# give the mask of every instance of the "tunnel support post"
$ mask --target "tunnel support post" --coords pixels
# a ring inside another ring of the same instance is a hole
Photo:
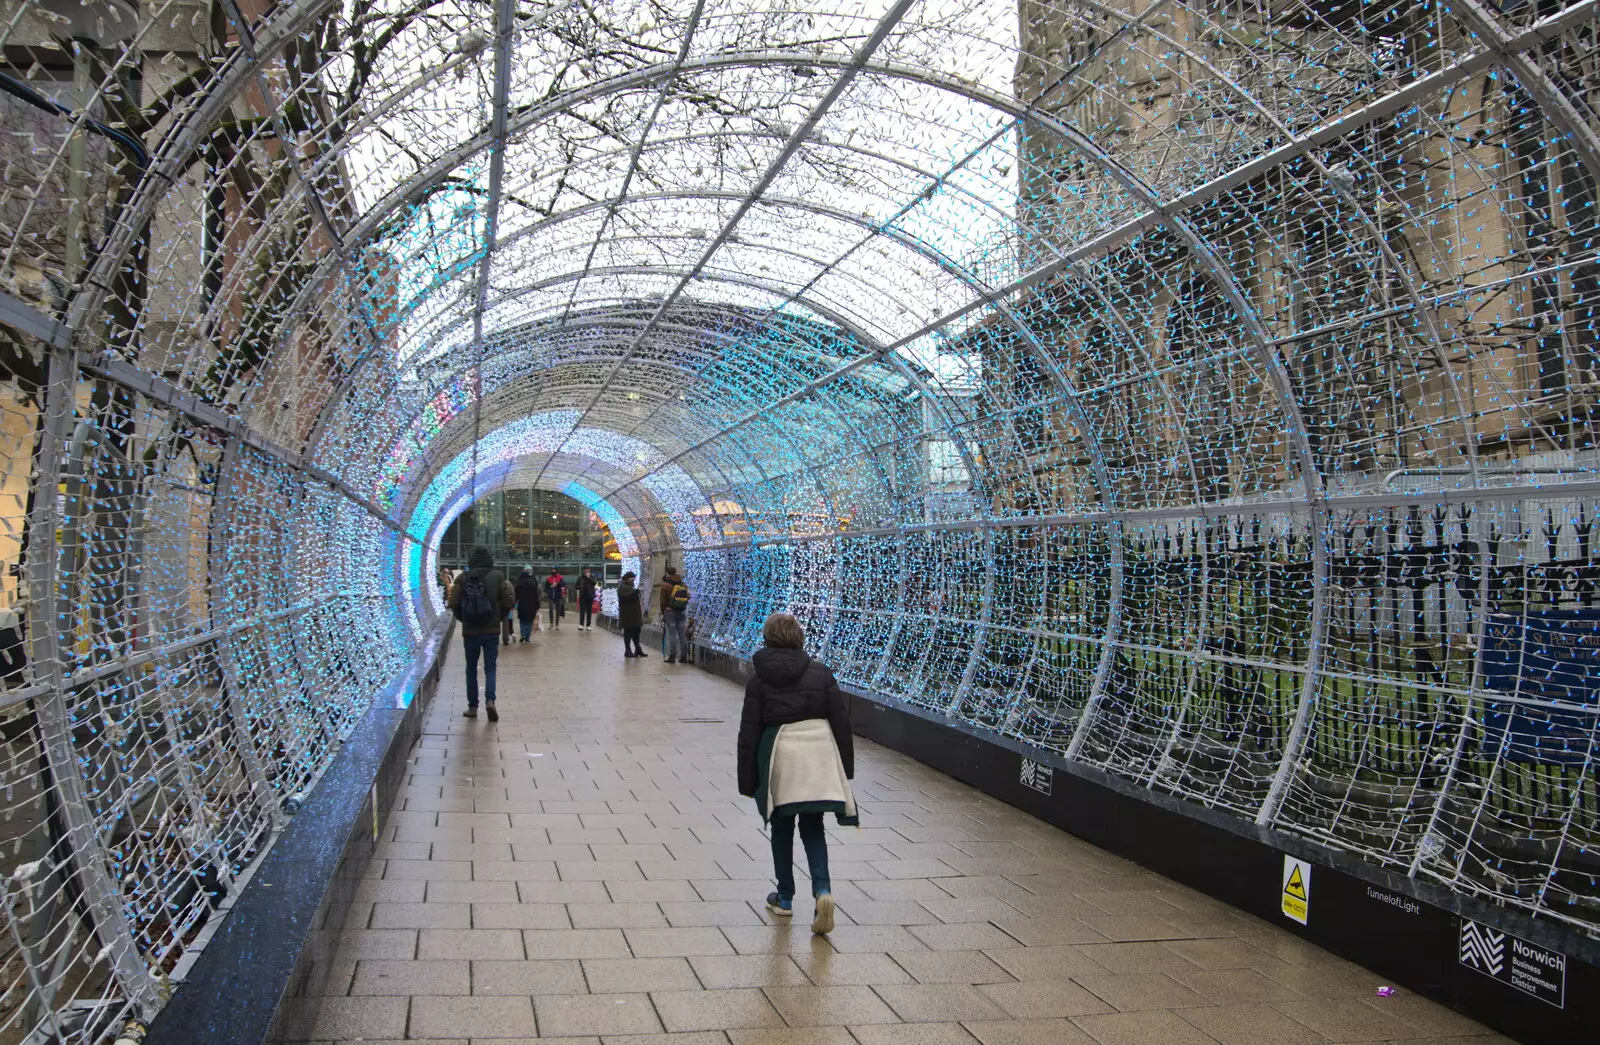
[[[979,617],[974,629],[973,646],[960,679],[946,707],[947,716],[956,716],[971,691],[973,683],[984,657],[988,633],[992,619],[995,587],[995,530],[987,519],[981,523],[983,548],[982,561],[984,572]]]
[[[1109,564],[1107,620],[1102,649],[1084,706],[1075,725],[1064,756],[1070,760],[1079,760],[1089,734],[1091,725],[1103,699],[1121,637],[1123,602],[1125,535],[1122,522],[1119,518],[1107,524],[1107,543],[1109,547]]]
[[[1307,650],[1306,671],[1298,706],[1283,745],[1279,764],[1265,797],[1255,817],[1256,824],[1270,827],[1278,815],[1286,798],[1290,781],[1296,770],[1305,745],[1321,681],[1321,660],[1327,637],[1327,592],[1330,584],[1328,548],[1329,517],[1326,505],[1318,502],[1310,507],[1308,529],[1311,543],[1313,599]]]
[[[256,746],[256,740],[250,717],[239,692],[238,675],[231,642],[218,641],[218,655],[222,676],[221,683],[237,738],[238,747],[252,791],[268,813],[273,830],[280,830],[287,820],[268,777]],[[232,517],[235,509],[231,492],[218,504],[214,492],[211,523],[211,546],[213,550],[224,548],[227,533],[225,520]],[[232,435],[226,442],[218,470],[219,481],[214,489],[224,489],[221,479],[228,474],[236,463],[240,442],[238,435]]]
[[[85,902],[92,931],[109,960],[117,981],[144,1020],[149,1018],[162,1006],[161,994],[135,944],[126,909],[105,864],[103,846],[73,750],[72,724],[66,710],[68,695],[62,661],[61,635],[73,632],[64,626],[57,532],[61,522],[57,489],[61,474],[61,463],[74,423],[78,374],[76,345],[50,352],[35,488],[46,493],[35,497],[29,525],[28,572],[31,601],[29,626],[30,658],[46,692],[35,700],[39,730],[56,793],[56,811],[65,832],[64,841]]]

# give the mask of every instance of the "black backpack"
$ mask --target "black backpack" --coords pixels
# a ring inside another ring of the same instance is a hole
[[[495,574],[479,575],[469,572],[462,577],[462,589],[456,616],[464,626],[476,628],[497,624],[497,614],[494,602],[489,593],[487,580]]]

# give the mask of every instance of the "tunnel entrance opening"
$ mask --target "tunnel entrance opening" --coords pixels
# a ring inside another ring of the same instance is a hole
[[[598,577],[620,573],[622,554],[617,541],[599,515],[577,500],[562,493],[532,489],[506,489],[478,500],[445,529],[438,552],[440,564],[457,571],[464,569],[473,547],[486,546],[497,563],[504,564],[514,572],[519,568],[530,569],[542,576],[554,569],[574,578],[587,566]]]

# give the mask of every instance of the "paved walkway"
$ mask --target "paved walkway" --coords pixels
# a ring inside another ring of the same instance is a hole
[[[421,1041],[505,1045],[539,1036],[597,1045],[1150,1045],[1358,1042],[1502,1043],[1508,1040],[1407,991],[1377,998],[1378,977],[1255,919],[1080,841],[895,753],[858,740],[856,788],[864,830],[829,828],[838,928],[825,940],[809,933],[810,900],[799,899],[793,925],[768,916],[761,902],[772,880],[767,838],[751,802],[737,795],[733,766],[740,688],[693,668],[622,659],[620,638],[571,626],[501,652],[499,724],[465,720],[460,645],[452,650],[409,784],[361,893],[320,1019],[304,1033],[317,1042]]]

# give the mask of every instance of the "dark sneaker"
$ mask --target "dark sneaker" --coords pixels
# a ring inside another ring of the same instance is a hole
[[[668,656],[665,661],[666,664],[672,664],[676,662],[676,657],[672,656]]]
[[[767,895],[766,904],[768,911],[780,917],[792,917],[793,912],[792,899],[782,899],[778,893],[774,892]]]
[[[816,896],[816,912],[812,926],[812,930],[815,934],[826,935],[834,928],[834,903],[831,893],[821,893]]]
[[[476,707],[468,707],[463,713],[463,717],[470,719],[476,719],[478,716],[478,712]]]
[[[486,709],[487,719],[491,722],[498,722],[499,716],[494,703],[486,703]]]

